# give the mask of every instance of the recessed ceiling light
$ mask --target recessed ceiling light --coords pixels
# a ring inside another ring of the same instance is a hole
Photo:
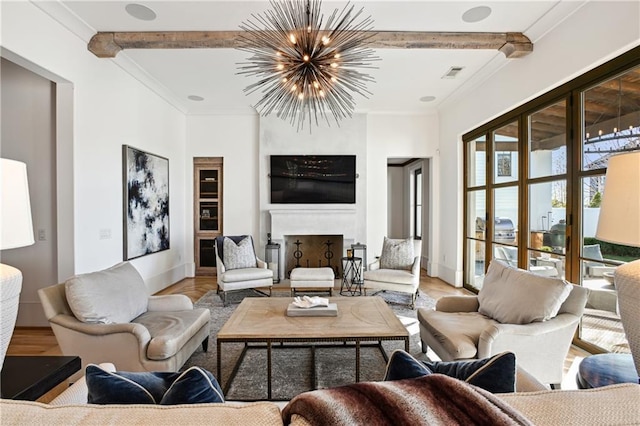
[[[486,6],[480,6],[469,9],[462,15],[462,21],[469,23],[473,23],[481,21],[485,19],[490,15],[492,11],[490,7]]]
[[[203,101],[204,99],[203,97],[195,95],[190,95],[187,97],[189,100],[196,101]]]
[[[132,3],[125,6],[125,10],[134,18],[147,21],[151,21],[156,19],[156,13],[151,9],[143,5],[139,4]]]
[[[437,98],[434,96],[424,96],[419,99],[422,102],[431,102],[435,100]]]

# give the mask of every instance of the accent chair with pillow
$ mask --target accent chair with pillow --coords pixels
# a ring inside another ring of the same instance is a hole
[[[556,385],[562,381],[563,364],[587,301],[588,290],[558,278],[544,277],[531,272],[509,266],[499,261],[492,261],[489,267],[482,288],[477,296],[445,296],[438,300],[435,309],[418,309],[418,315],[423,353],[429,347],[444,361],[450,361],[487,358],[501,352],[510,351],[516,355],[518,366],[526,370],[542,383]]]
[[[241,236],[224,236],[216,237],[215,244],[218,293],[222,294],[223,305],[227,303],[226,298],[227,292],[246,289],[252,289],[266,296],[271,296],[271,291],[273,284],[273,271],[267,268],[267,264],[256,256],[252,236],[243,235]],[[269,294],[265,293],[257,288],[268,288]]]
[[[368,266],[368,270],[364,272],[364,279],[363,286],[366,294],[366,290],[395,291],[409,294],[411,297],[410,307],[415,310],[415,302],[418,292],[420,276],[420,263],[422,242],[413,238],[403,239],[390,239],[385,237],[380,258]]]
[[[80,356],[83,367],[91,363],[114,362],[127,371],[178,371],[200,345],[207,351],[210,329],[210,311],[206,309],[195,309],[190,299],[184,295],[149,296],[146,285],[137,270],[129,262],[123,262],[105,270],[73,276],[64,283],[40,289],[38,293],[47,317],[63,354]]]

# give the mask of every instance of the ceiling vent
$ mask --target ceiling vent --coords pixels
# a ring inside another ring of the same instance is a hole
[[[458,66],[453,66],[441,77],[444,79],[451,79],[456,78],[457,75],[462,71],[464,67]]]

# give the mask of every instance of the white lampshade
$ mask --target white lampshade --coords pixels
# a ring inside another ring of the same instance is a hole
[[[0,167],[1,171],[1,189],[0,198],[1,202],[0,215],[0,250],[3,250],[26,246],[30,245],[34,243],[34,238],[26,169],[26,164],[21,162],[7,159],[1,159]]]
[[[640,151],[615,155],[609,159],[604,191],[596,236],[600,240],[623,245],[640,247]],[[619,314],[637,372],[640,374],[640,259],[616,267],[614,274],[614,284],[617,289]]]
[[[26,246],[33,244],[34,240],[26,168],[25,163],[7,159],[0,159],[0,249],[4,250]],[[6,353],[16,321],[22,284],[22,275],[19,270],[11,266],[0,263],[0,369],[2,368]]]
[[[608,162],[608,167],[596,234],[596,238],[607,242],[629,246],[640,247],[640,151],[620,154],[611,157]]]

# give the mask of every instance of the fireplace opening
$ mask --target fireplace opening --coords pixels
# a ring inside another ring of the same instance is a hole
[[[331,267],[336,277],[342,276],[343,239],[343,235],[284,235],[284,255],[285,277],[290,279],[290,274],[293,269],[297,267]]]

